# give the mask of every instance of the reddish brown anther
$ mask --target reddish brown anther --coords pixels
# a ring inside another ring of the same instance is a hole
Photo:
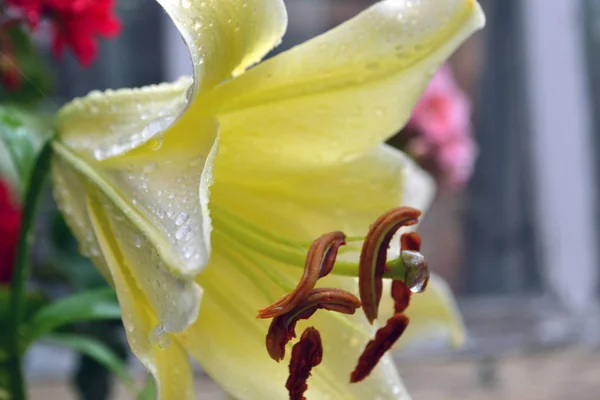
[[[388,320],[386,326],[378,330],[374,339],[369,342],[359,359],[357,366],[351,375],[351,383],[360,382],[370,374],[381,358],[392,346],[402,334],[408,325],[409,319],[403,314],[397,314]]]
[[[300,281],[294,291],[286,295],[271,305],[259,311],[257,318],[270,318],[279,316],[289,312],[307,297],[319,279],[329,274],[333,268],[339,247],[345,244],[345,235],[341,232],[331,232],[323,235],[314,241],[307,255],[304,273]]]
[[[381,216],[371,227],[365,239],[361,253],[359,271],[359,285],[360,297],[366,317],[371,323],[377,318],[379,305],[382,293],[382,279],[385,268],[388,248],[391,241],[396,232],[402,227],[413,225],[417,223],[418,219],[421,215],[421,211],[408,207],[401,207],[392,210]]]
[[[307,319],[313,315],[318,309],[323,309],[348,314],[354,314],[355,310],[360,307],[360,301],[353,295],[340,289],[318,288],[320,289],[313,289],[307,298],[287,313],[276,317],[272,321],[266,339],[266,346],[270,356],[276,361],[283,359],[285,355],[285,347],[290,340],[296,337],[295,330],[296,323],[302,319]]]
[[[410,232],[402,235],[401,238],[401,250],[420,251],[422,241],[418,233],[414,232]]]
[[[403,282],[398,280],[393,280],[391,288],[391,295],[394,300],[394,304],[395,314],[402,313],[408,308],[410,302],[410,298],[412,294],[411,290]]]
[[[322,360],[323,352],[321,338],[319,333],[314,327],[309,327],[303,333],[299,342],[295,344],[292,350],[292,355],[289,367],[289,376],[285,386],[289,392],[290,400],[305,400],[304,393],[308,388],[307,381],[313,368],[320,364]]]

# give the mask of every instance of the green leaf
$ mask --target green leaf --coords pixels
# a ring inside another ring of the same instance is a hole
[[[74,295],[57,301],[39,310],[28,322],[27,339],[32,341],[56,329],[65,325],[81,322],[105,320],[117,320],[121,318],[120,310],[116,296],[112,288],[103,288]]]
[[[119,358],[111,349],[99,340],[85,336],[73,334],[52,334],[44,337],[44,340],[54,344],[72,349],[93,359],[107,368],[122,380],[132,391],[134,386],[134,381],[130,374],[124,361]]]
[[[78,358],[78,366],[74,375],[71,380],[77,390],[79,400],[106,400],[110,397],[114,384],[113,373],[107,369],[104,365],[86,355],[82,354]],[[100,321],[78,327],[78,334],[94,338],[100,341],[113,351],[114,354],[124,361],[127,360],[130,354],[129,347],[123,335],[123,327],[120,321]]]
[[[29,318],[45,305],[49,301],[39,293],[31,292],[27,294],[24,313],[26,318]],[[0,288],[0,327],[4,327],[8,326],[10,294],[10,287],[4,286]],[[6,343],[6,335],[8,334],[8,330],[4,329],[0,329],[0,348],[2,343]]]
[[[4,149],[8,154],[12,162],[13,169],[16,174],[16,178],[20,184],[21,191],[23,191],[32,169],[39,151],[45,139],[52,131],[52,121],[48,116],[36,115],[24,110],[15,107],[3,106],[0,109],[0,140],[2,141]]]

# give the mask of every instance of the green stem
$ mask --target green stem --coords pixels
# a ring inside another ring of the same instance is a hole
[[[52,152],[50,139],[44,146],[38,156],[28,183],[19,235],[19,239],[12,278],[8,329],[10,333],[9,340],[11,383],[12,400],[23,400],[27,398],[21,360],[22,353],[20,335],[20,328],[24,312],[26,297],[26,286],[29,273],[29,259],[30,247],[33,237],[32,229],[34,224],[37,208],[42,191],[44,182],[50,170],[50,163]]]

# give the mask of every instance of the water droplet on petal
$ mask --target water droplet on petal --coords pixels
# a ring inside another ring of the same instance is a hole
[[[183,225],[175,232],[175,236],[177,240],[180,240],[184,238],[187,234],[191,232],[191,229],[189,225]]]
[[[192,167],[196,167],[201,165],[204,160],[204,157],[201,155],[199,155],[195,157],[190,161],[190,166]]]
[[[178,226],[180,226],[184,224],[188,219],[189,218],[189,214],[185,212],[181,212],[183,213],[178,214],[175,220],[175,224]]]
[[[420,293],[424,291],[430,278],[430,271],[427,263],[423,255],[417,251],[407,250],[401,251],[401,257],[406,269],[406,278],[405,283],[413,293]]]
[[[170,339],[168,335],[160,325],[151,331],[148,336],[148,341],[154,345],[158,345],[161,349],[165,350],[169,348],[171,343]]]
[[[158,168],[158,163],[154,162],[150,162],[143,167],[143,172],[147,174],[150,173]]]
[[[163,143],[163,137],[161,136],[157,136],[156,138],[152,139],[150,143],[151,147],[152,150],[155,151],[159,150],[162,147]]]

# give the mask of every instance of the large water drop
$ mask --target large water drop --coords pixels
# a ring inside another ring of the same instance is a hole
[[[405,250],[401,252],[402,260],[406,269],[406,278],[405,283],[413,293],[420,293],[425,290],[430,277],[430,271],[427,263],[424,257],[420,252],[409,250]]]

